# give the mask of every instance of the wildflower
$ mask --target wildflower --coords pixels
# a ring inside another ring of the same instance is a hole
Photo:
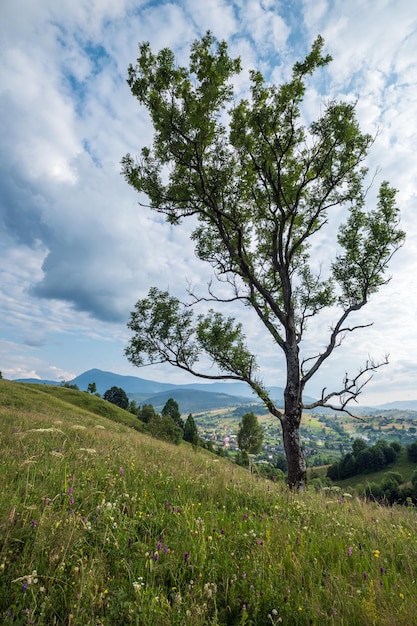
[[[375,558],[379,558],[380,556],[380,552],[377,548],[375,551],[374,549],[374,556]]]
[[[31,524],[32,527],[35,528],[37,527],[37,521],[35,520],[33,520]]]
[[[242,518],[244,520],[248,519],[248,515],[249,514],[245,513]]]
[[[184,563],[187,564],[188,564],[190,555],[189,552],[185,552],[184,555]]]
[[[242,572],[242,578],[246,578],[247,575],[246,572]]]
[[[404,594],[402,593],[400,593],[399,596],[403,601],[405,598]]]
[[[349,546],[348,551],[348,555],[349,557],[352,556],[353,548],[352,546]]]
[[[145,586],[145,583],[143,581],[143,577],[140,577],[137,579],[138,580],[133,582],[133,586],[134,590],[136,593],[140,593],[141,589]]]
[[[159,553],[157,551],[154,553],[154,557],[153,557],[155,562],[157,562],[159,559]]]
[[[124,470],[122,466],[120,466],[119,469],[119,473],[120,475],[124,475]]]

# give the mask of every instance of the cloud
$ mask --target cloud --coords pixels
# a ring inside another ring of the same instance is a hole
[[[325,37],[326,49],[335,59],[308,91],[304,114],[311,120],[330,98],[358,99],[357,110],[362,128],[377,137],[369,159],[370,174],[381,168],[375,187],[387,177],[397,189],[408,241],[391,265],[393,280],[370,305],[363,319],[376,321],[371,330],[349,338],[332,366],[325,367],[314,391],[331,380],[336,382],[346,363],[354,369],[369,351],[392,353],[392,372],[377,377],[401,388],[401,380],[413,381],[406,373],[413,370],[410,354],[416,350],[413,276],[417,273],[415,211],[416,205],[414,153],[417,130],[412,114],[416,103],[416,19],[407,0],[383,0],[377,5],[357,0],[278,3],[273,0],[208,0],[204,3],[182,1],[141,3],[136,0],[37,0],[9,0],[1,4],[0,128],[0,213],[2,268],[0,311],[6,344],[3,355],[11,371],[49,371],[55,367],[67,374],[108,362],[110,370],[116,362],[118,372],[126,365],[122,353],[128,337],[125,324],[136,300],[145,295],[152,284],[183,297],[187,280],[202,294],[211,272],[196,259],[190,239],[191,224],[173,228],[137,202],[147,202],[130,188],[120,174],[120,159],[127,153],[138,154],[142,146],[152,143],[152,129],[146,113],[138,106],[126,83],[128,65],[136,60],[139,42],[149,40],[153,49],[172,47],[180,64],[187,62],[191,42],[210,28],[217,37],[229,40],[231,55],[241,55],[244,69],[236,84],[242,96],[248,91],[248,68],[258,68],[276,83],[289,76],[293,63],[306,53],[319,32]],[[248,341],[255,350],[262,346],[260,358],[267,384],[282,384],[283,368],[276,347],[245,311],[237,313],[248,325]],[[332,318],[332,313],[314,329],[307,351],[321,350]],[[322,240],[322,256],[328,255],[324,247],[333,239],[334,231]]]

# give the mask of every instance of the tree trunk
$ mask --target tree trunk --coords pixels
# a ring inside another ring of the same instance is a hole
[[[287,461],[288,473],[288,484],[291,489],[296,489],[301,490],[305,487],[307,474],[307,470],[305,458],[302,449],[301,445],[299,428],[300,424],[300,420],[293,415],[291,416],[284,415],[281,421],[284,447]]]
[[[305,487],[307,475],[306,468],[306,463],[301,445],[299,430],[302,416],[302,389],[300,377],[299,354],[299,350],[294,330],[293,329],[295,324],[291,323],[288,328],[286,346],[287,376],[287,382],[284,394],[284,398],[285,406],[284,415],[281,420],[284,447],[287,461],[288,471],[288,484],[291,489],[297,489],[301,490]]]

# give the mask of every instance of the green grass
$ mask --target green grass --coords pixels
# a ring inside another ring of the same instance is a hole
[[[176,446],[157,441],[123,423],[118,411],[110,420],[97,409],[103,401],[72,390],[68,393],[35,391],[32,386],[0,381],[0,468],[3,488],[0,493],[0,618],[1,624],[72,625],[86,626],[134,624],[144,626],[272,625],[417,625],[417,562],[416,511],[412,508],[385,508],[351,497],[306,491],[301,494],[289,493],[284,485],[262,480],[226,460],[184,444]],[[94,414],[85,403],[94,400]]]

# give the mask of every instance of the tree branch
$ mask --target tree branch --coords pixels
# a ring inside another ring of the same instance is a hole
[[[323,388],[320,399],[312,403],[303,405],[304,410],[310,410],[319,407],[328,408],[337,411],[346,413],[351,416],[360,419],[347,409],[347,405],[353,401],[357,402],[357,399],[365,386],[369,383],[373,376],[371,373],[365,380],[361,380],[364,375],[370,372],[374,372],[381,367],[388,364],[388,355],[385,355],[384,360],[378,364],[372,359],[368,359],[364,367],[360,369],[357,375],[353,378],[349,378],[347,373],[346,373],[342,389],[326,394],[326,388]],[[339,398],[341,404],[335,405],[329,402],[333,398]]]

